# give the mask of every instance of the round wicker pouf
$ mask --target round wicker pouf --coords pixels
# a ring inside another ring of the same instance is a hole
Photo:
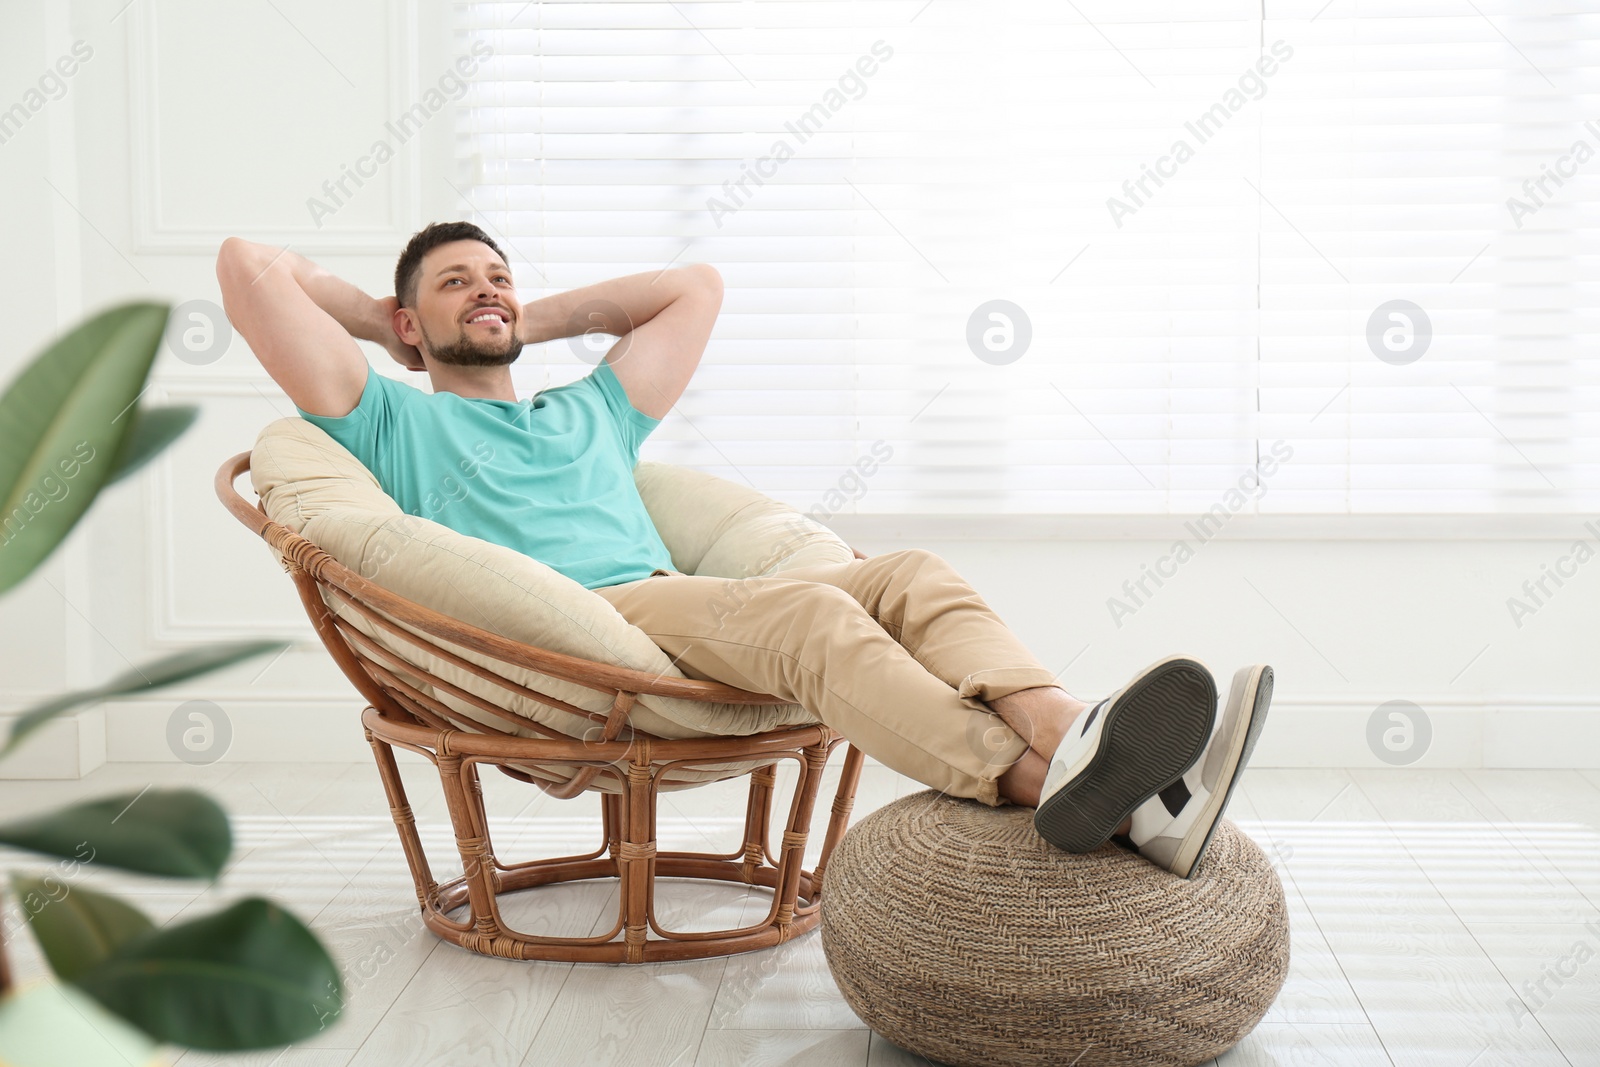
[[[994,807],[929,791],[902,798],[869,815],[847,833],[825,869],[820,931],[828,965],[847,1003],[871,1028],[903,1048],[954,1067],[1196,1065],[1232,1047],[1260,1021],[1279,992],[1289,967],[1289,925],[1281,883],[1259,846],[1224,818],[1191,879],[1186,880],[1112,843],[1088,854],[1066,854],[1036,835],[1030,808]]]

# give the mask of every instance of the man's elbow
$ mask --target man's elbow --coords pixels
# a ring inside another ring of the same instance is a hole
[[[713,266],[702,263],[688,265],[685,269],[690,279],[696,287],[720,296],[723,291],[723,281],[720,272]]]
[[[217,259],[219,264],[240,258],[248,252],[251,243],[238,236],[229,236],[220,245]]]
[[[220,280],[227,271],[237,276],[241,274],[253,282],[268,266],[285,256],[288,250],[252,241],[236,236],[230,236],[220,244],[217,259],[217,272]]]
[[[230,276],[234,275],[246,268],[254,253],[256,246],[250,242],[236,236],[231,236],[224,240],[219,248],[216,263],[216,273],[220,283],[226,283]]]

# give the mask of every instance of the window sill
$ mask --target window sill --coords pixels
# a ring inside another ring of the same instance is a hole
[[[1548,541],[1600,540],[1600,517],[1582,514],[1352,514],[1258,515],[1241,513],[1203,527],[1194,515],[1078,515],[1034,514],[987,516],[966,515],[838,514],[822,521],[847,541],[888,540],[1109,541],[1120,540],[1165,541],[1179,538],[1207,540]]]

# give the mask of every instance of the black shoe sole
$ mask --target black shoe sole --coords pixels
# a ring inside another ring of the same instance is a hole
[[[1267,717],[1274,688],[1274,672],[1270,666],[1265,666],[1258,681],[1252,704],[1246,738],[1237,764],[1224,792],[1222,803],[1210,828],[1187,872],[1182,876],[1188,879],[1193,877],[1214,835],[1237,783],[1247,766]]]
[[[1093,851],[1107,841],[1120,823],[1140,804],[1182,776],[1201,756],[1209,739],[1217,712],[1217,692],[1214,677],[1197,661],[1178,658],[1156,667],[1103,712],[1106,717],[1095,756],[1085,769],[1050,796],[1037,808],[1033,822],[1040,835],[1059,848],[1076,853]]]

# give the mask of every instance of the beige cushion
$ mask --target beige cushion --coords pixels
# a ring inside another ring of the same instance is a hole
[[[600,595],[525,554],[404,513],[361,462],[322,429],[298,417],[279,419],[261,430],[252,453],[251,480],[268,516],[314,543],[354,572],[417,604],[518,642],[590,660],[668,677],[685,678],[665,653]],[[757,491],[706,473],[666,463],[641,461],[633,472],[642,498],[679,572],[735,578],[854,558],[852,550],[828,528]],[[817,721],[799,704],[756,707],[641,695],[631,713],[632,728],[663,738],[741,735]],[[386,632],[324,590],[329,609],[402,659],[510,711],[576,737],[593,726],[589,720],[512,693]],[[429,638],[455,654],[519,684],[589,711],[609,711],[610,697],[586,687],[515,667],[450,642]],[[465,715],[509,733],[537,737],[411,675],[397,672],[418,689]]]

